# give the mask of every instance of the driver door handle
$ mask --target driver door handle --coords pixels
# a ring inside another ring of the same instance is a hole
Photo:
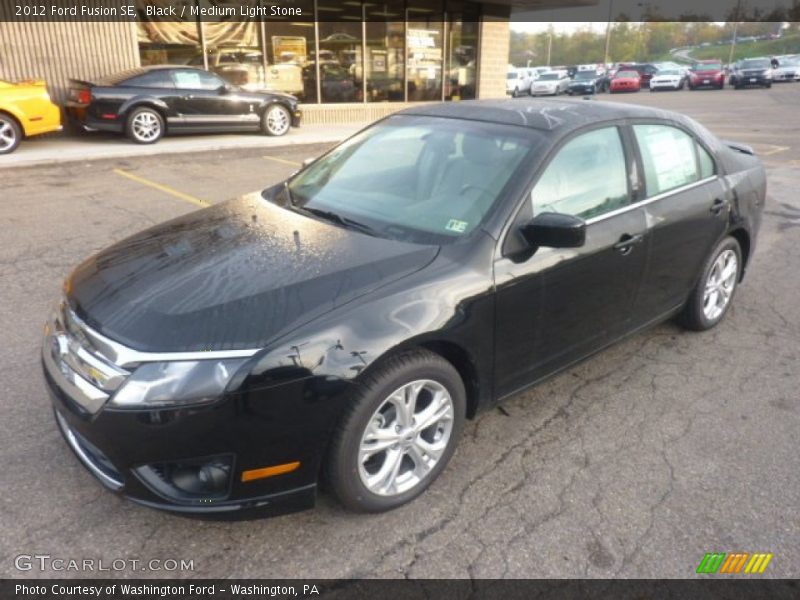
[[[713,215],[718,215],[727,207],[727,203],[723,200],[718,198],[717,197],[712,204],[709,210]]]
[[[191,100],[195,98],[195,96],[191,94],[188,94],[183,97],[184,100]]]
[[[632,235],[628,234],[624,234],[617,243],[613,245],[613,249],[618,251],[624,255],[628,254],[632,250],[633,246],[642,243],[645,237],[641,234]]]

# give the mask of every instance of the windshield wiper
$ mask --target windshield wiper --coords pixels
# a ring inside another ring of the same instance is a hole
[[[376,231],[369,226],[331,211],[305,206],[301,207],[296,207],[300,210],[311,214],[318,217],[351,229],[355,229],[367,234],[375,236],[377,235]]]

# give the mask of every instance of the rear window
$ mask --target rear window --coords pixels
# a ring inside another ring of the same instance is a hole
[[[105,76],[101,78],[94,80],[94,83],[101,86],[115,86],[125,81],[141,75],[147,73],[146,69],[136,68]]]
[[[169,71],[160,69],[147,72],[124,81],[124,85],[134,87],[161,88],[173,88],[174,85],[171,77]]]

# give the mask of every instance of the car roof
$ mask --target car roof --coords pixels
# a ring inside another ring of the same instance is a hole
[[[421,105],[412,107],[395,114],[402,115],[427,116],[460,119],[525,127],[542,131],[566,133],[592,123],[630,118],[654,118],[686,122],[686,117],[667,111],[642,106],[589,100],[547,100],[535,98],[521,98],[523,99],[474,100]]]

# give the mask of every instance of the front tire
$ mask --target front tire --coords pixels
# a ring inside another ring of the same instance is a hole
[[[283,136],[288,132],[291,125],[291,116],[289,110],[285,107],[279,104],[274,104],[266,109],[262,117],[262,129],[265,134],[273,136]]]
[[[704,265],[701,277],[692,291],[679,319],[683,326],[694,331],[705,331],[715,326],[723,319],[731,304],[741,275],[743,262],[740,245],[736,239],[730,236],[723,239],[709,256]]]
[[[164,134],[164,121],[160,113],[153,109],[149,108],[139,108],[132,111],[128,117],[126,125],[126,133],[127,137],[136,143],[143,144],[151,144],[157,142]]]
[[[381,512],[401,506],[419,495],[437,478],[453,454],[464,423],[466,411],[466,395],[463,382],[454,367],[440,356],[425,350],[414,350],[390,358],[359,382],[355,396],[336,429],[326,461],[325,476],[335,495],[346,508],[361,512]]]
[[[0,113],[0,155],[12,153],[20,144],[22,137],[22,131],[15,119],[6,114]]]

